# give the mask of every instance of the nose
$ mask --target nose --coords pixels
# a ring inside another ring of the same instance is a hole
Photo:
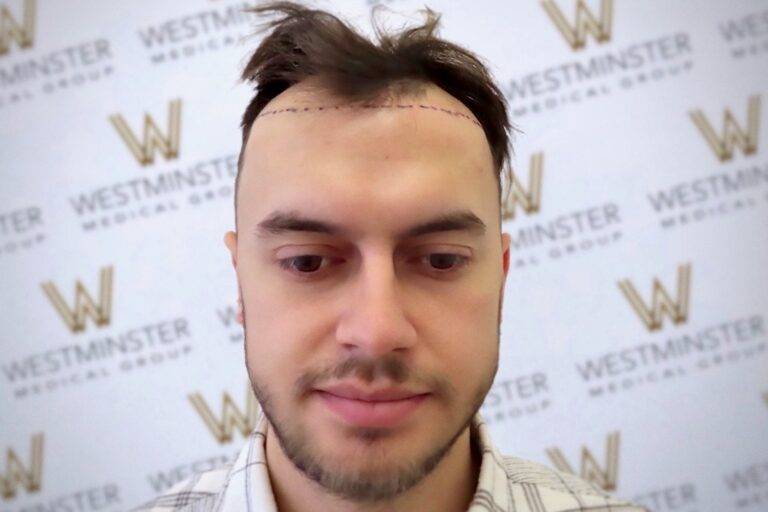
[[[336,332],[337,339],[347,352],[351,352],[358,356],[374,358],[382,357],[392,351],[405,352],[415,344],[416,332],[409,318],[406,306],[406,291],[400,282],[393,264],[391,253],[382,251],[365,259],[354,276],[353,290],[345,304]]]

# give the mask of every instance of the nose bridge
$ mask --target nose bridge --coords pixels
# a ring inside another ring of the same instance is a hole
[[[350,347],[356,347],[372,356],[380,356],[390,351],[410,347],[414,341],[415,333],[409,320],[396,267],[391,252],[383,248],[378,248],[361,255],[361,263],[354,275],[350,298],[345,304],[346,310],[338,327],[337,335],[339,342]]]

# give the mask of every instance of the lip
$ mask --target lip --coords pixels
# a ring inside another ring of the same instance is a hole
[[[411,395],[411,397],[394,400],[362,400],[341,397],[322,390],[315,390],[325,406],[333,413],[347,423],[359,427],[370,427],[389,428],[397,426],[414,413],[424,401],[428,398],[429,394]]]
[[[333,414],[349,424],[360,427],[370,427],[391,428],[401,423],[414,413],[431,393],[422,391],[390,386],[376,390],[366,390],[349,382],[319,388],[315,390],[322,402]]]
[[[428,393],[393,387],[389,387],[374,391],[365,391],[358,387],[348,383],[337,384],[337,385],[320,388],[316,390],[343,398],[369,402],[381,402],[402,400],[426,394]]]

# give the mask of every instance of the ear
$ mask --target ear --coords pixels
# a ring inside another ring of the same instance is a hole
[[[503,303],[506,279],[508,274],[510,258],[510,254],[511,236],[509,233],[502,233],[502,260],[503,276],[500,293],[500,310],[503,306]]]
[[[225,245],[230,252],[231,260],[233,267],[237,274],[237,234],[232,231],[228,231],[225,235],[223,240]],[[238,307],[236,316],[236,320],[239,324],[244,325],[243,312],[243,304],[239,283],[238,286]]]
[[[511,234],[504,232],[506,233],[502,233],[502,265],[503,263],[504,280],[506,280],[509,268],[510,254],[511,238]]]
[[[234,231],[229,231],[225,233],[223,240],[225,245],[230,253],[231,258],[233,267],[237,270],[237,235]]]

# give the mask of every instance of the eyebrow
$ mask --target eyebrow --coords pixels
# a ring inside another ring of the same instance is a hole
[[[343,236],[348,234],[347,230],[337,224],[307,217],[295,210],[287,211],[278,210],[271,213],[257,225],[256,234],[258,238],[267,238],[295,232],[303,232],[318,233],[336,236]],[[479,217],[469,210],[455,210],[438,215],[433,218],[410,227],[395,235],[398,240],[413,238],[433,233],[441,232],[460,231],[479,236],[485,235],[486,225]]]

